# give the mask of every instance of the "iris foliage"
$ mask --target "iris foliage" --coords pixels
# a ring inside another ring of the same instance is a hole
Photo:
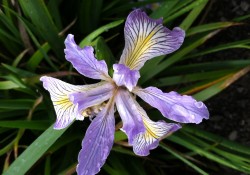
[[[236,25],[243,25],[240,20],[244,17],[232,22],[217,22],[206,24],[197,23],[207,6],[209,0],[180,0],[160,1],[155,0],[135,1],[117,0],[113,1],[91,0],[64,1],[60,0],[44,0],[29,1],[25,0],[15,1],[2,0],[0,10],[0,56],[1,60],[0,75],[0,134],[1,140],[0,145],[1,167],[4,174],[74,174],[77,161],[77,156],[81,146],[81,141],[90,122],[87,118],[82,122],[75,121],[69,128],[61,130],[53,130],[53,124],[55,120],[55,113],[48,93],[43,89],[39,80],[42,75],[47,75],[62,79],[73,84],[86,84],[95,83],[94,81],[80,76],[65,59],[63,42],[68,33],[73,33],[78,44],[82,47],[89,45],[95,47],[95,56],[100,60],[105,60],[112,75],[112,65],[118,61],[124,46],[123,30],[125,17],[135,8],[142,8],[153,18],[163,17],[164,25],[171,29],[177,25],[187,32],[183,46],[177,51],[167,56],[162,56],[148,61],[140,71],[141,77],[138,84],[143,87],[156,86],[165,91],[175,90],[183,94],[191,95],[198,100],[204,101],[212,97],[220,92],[249,71],[250,60],[241,58],[234,60],[218,61],[204,60],[198,62],[196,58],[203,58],[204,55],[233,48],[243,49],[249,49],[249,39],[214,46],[210,48],[200,49],[203,44],[215,35],[219,35],[221,30]],[[160,148],[155,150],[147,157],[137,157],[127,143],[127,137],[118,129],[115,134],[115,142],[110,155],[101,171],[102,174],[167,174],[184,172],[189,173],[207,174],[218,171],[224,166],[241,172],[250,173],[250,149],[244,146],[203,130],[196,126],[184,124],[182,129],[161,141]],[[141,103],[151,119],[157,120],[162,118],[161,114],[144,103]],[[122,123],[116,123],[116,128],[120,127]]]

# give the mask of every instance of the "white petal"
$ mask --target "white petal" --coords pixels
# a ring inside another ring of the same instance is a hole
[[[168,134],[177,130],[182,127],[178,124],[172,123],[166,123],[165,121],[161,121],[155,122],[149,119],[149,118],[144,110],[138,105],[137,107],[143,119],[144,127],[145,125],[146,130],[144,133],[140,133],[134,137],[133,142],[133,149],[136,154],[142,156],[147,156],[149,153],[149,151],[157,147],[161,139]]]
[[[172,30],[172,31],[168,29],[162,25],[162,19],[155,20],[148,17],[145,13],[138,9],[130,13],[126,20],[124,32],[125,40],[125,46],[119,63],[127,66],[131,69],[135,70],[139,70],[144,64],[148,60],[157,56],[168,54],[178,49],[182,44],[184,40],[185,32],[181,29],[177,27]]]
[[[98,84],[79,86],[81,85],[72,85],[55,78],[44,76],[39,79],[43,82],[43,84],[44,88],[49,91],[51,99],[53,103],[57,118],[56,122],[54,126],[54,129],[62,129],[66,127],[73,121],[78,118],[82,120],[85,116],[79,116],[77,105],[75,105],[70,101],[69,96],[72,93],[86,91],[94,87],[98,86]]]

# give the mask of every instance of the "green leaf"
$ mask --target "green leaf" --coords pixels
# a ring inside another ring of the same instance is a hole
[[[169,86],[170,85],[183,84],[188,82],[192,82],[202,80],[219,78],[231,73],[236,72],[236,70],[234,69],[230,70],[220,70],[205,72],[201,72],[197,71],[197,73],[192,73],[190,74],[184,73],[180,75],[172,76],[168,77],[160,78],[154,81],[151,81],[151,85],[159,87]]]
[[[231,22],[218,22],[214,23],[206,24],[196,26],[191,28],[187,30],[186,35],[186,37],[196,34],[209,31],[214,30],[215,30],[228,27],[232,26],[239,25],[239,23]]]
[[[202,11],[205,7],[208,1],[209,0],[207,0],[205,1],[198,6],[192,9],[192,10],[186,17],[180,25],[179,27],[186,31],[188,28],[189,30],[189,28],[197,18]]]
[[[201,56],[212,53],[224,50],[236,48],[249,49],[250,49],[250,46],[249,46],[245,44],[250,44],[250,40],[248,38],[247,40],[243,40],[229,43],[219,45],[215,47],[210,48],[202,51],[200,51],[197,53],[192,54],[186,57],[185,56],[185,60],[187,58],[191,58],[199,56]]]
[[[151,14],[150,17],[155,18],[159,18],[163,17],[163,18],[167,17],[170,13],[171,11],[175,6],[178,2],[177,0],[169,0],[167,1],[162,3],[160,7]]]
[[[31,71],[35,71],[35,70],[40,63],[44,57],[44,53],[46,53],[51,49],[49,44],[48,43],[44,43],[32,56],[28,61],[26,66],[28,70],[29,69]]]
[[[1,81],[0,84],[0,90],[6,90],[11,89],[20,88],[20,86],[12,81]]]
[[[107,45],[103,37],[98,37],[95,42],[96,43],[95,46],[95,55],[98,60],[105,60],[105,61],[107,64],[110,70],[111,68],[112,70],[112,66],[115,62],[115,59],[110,49]]]
[[[250,65],[250,60],[230,60],[226,61],[222,61],[210,62],[200,63],[196,63],[185,65],[177,66],[169,68],[169,71],[164,74],[165,75],[174,75],[184,73],[189,74],[187,73],[192,73],[202,71],[212,71],[226,69],[237,69],[242,68],[248,65]]]
[[[66,130],[67,128],[66,129],[58,130],[54,130],[52,125],[42,134],[25,150],[10,166],[3,174],[4,175],[23,174],[24,174],[40,159],[43,155],[53,144]]]
[[[83,47],[87,45],[90,45],[93,40],[97,37],[104,32],[106,32],[110,29],[115,27],[121,24],[121,22],[122,24],[124,20],[117,20],[119,21],[112,22],[99,28],[90,34],[81,41],[79,45],[81,47]]]
[[[210,141],[211,141],[224,147],[233,151],[249,155],[250,157],[250,148],[247,146],[245,146],[236,142],[231,141],[225,138],[220,136],[206,131],[193,126],[185,125],[186,126],[182,128],[183,132],[187,132],[191,134],[207,140]]]
[[[18,129],[22,128],[25,129],[44,130],[48,128],[49,124],[49,122],[47,121],[25,121],[21,120],[19,121],[15,120],[17,121],[0,121],[0,127],[7,128],[20,128]]]
[[[101,16],[103,0],[83,0],[85,1],[81,1],[78,7],[78,11],[79,15],[78,14],[79,20],[78,18],[78,23],[80,26],[80,30],[86,34],[87,34],[91,32],[95,29],[96,29],[99,23]],[[89,25],[86,25],[87,24]]]
[[[0,99],[0,109],[10,109],[14,110],[23,109],[31,109],[34,103],[34,100],[30,99],[5,99],[7,100],[3,99]]]
[[[127,139],[126,133],[125,135],[124,132],[120,131],[116,131],[115,134],[115,141],[119,141]]]
[[[195,143],[193,140],[191,143],[189,139],[188,141],[188,138],[182,136],[178,136],[175,134],[176,135],[171,135],[168,139],[185,147],[187,147],[186,148],[198,153],[198,154],[203,156],[209,159],[225,166],[227,166],[234,169],[239,170],[243,172],[247,172],[244,167],[239,167],[231,162],[227,160],[226,160],[222,157],[212,153],[212,152],[209,151],[209,148],[205,148],[195,145]]]
[[[59,32],[53,21],[45,4],[43,0],[30,1],[24,0],[20,0],[19,2],[21,6],[21,7],[27,16],[29,16],[32,22],[36,27],[38,30],[40,34],[44,39],[46,41],[48,41],[51,47],[54,52],[60,59],[64,58],[63,49],[64,47],[62,38],[59,38],[58,34]]]
[[[131,10],[137,7],[142,7],[155,2],[156,3],[162,2],[165,0],[145,0],[140,2],[135,2],[125,3],[128,1],[126,1],[119,6],[110,10],[104,12],[103,15],[103,16],[107,17],[105,16],[110,16],[116,13],[122,14],[120,13],[124,12],[128,13],[125,11],[133,11]]]
[[[168,17],[164,19],[164,23],[166,23],[182,15],[196,7],[202,4],[207,2],[207,0],[195,0],[195,1],[188,5],[182,8],[174,13]]]
[[[18,68],[11,66],[7,64],[2,63],[2,66],[13,73],[16,74],[21,77],[31,77],[37,75],[32,72],[28,71]]]
[[[203,170],[201,169],[190,161],[183,156],[181,155],[177,152],[173,150],[166,145],[162,143],[160,143],[160,147],[161,147],[165,150],[172,154],[173,155],[177,158],[179,159],[192,168],[196,171],[203,175],[208,175],[208,173],[207,173]]]

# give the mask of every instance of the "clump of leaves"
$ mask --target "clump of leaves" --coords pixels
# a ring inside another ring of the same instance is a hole
[[[96,51],[96,58],[105,60],[110,66],[117,60],[123,47],[123,22],[128,13],[134,8],[145,8],[153,19],[163,17],[165,25],[169,28],[178,26],[185,30],[187,34],[184,44],[177,52],[167,56],[161,56],[146,63],[140,73],[142,77],[139,82],[140,86],[154,85],[168,90],[173,89],[183,94],[191,94],[198,100],[204,101],[219,93],[239,78],[248,72],[250,63],[249,59],[240,58],[236,60],[216,61],[203,60],[197,63],[196,59],[208,54],[233,48],[244,49],[249,49],[250,39],[219,45],[203,50],[199,49],[206,41],[218,34],[221,30],[234,25],[242,25],[238,22],[218,22],[207,24],[195,25],[195,21],[206,7],[208,0],[191,0],[183,1],[179,0],[163,1],[149,0],[129,3],[125,0],[113,1],[92,0],[74,2],[53,0],[45,1],[32,1],[20,0],[19,2],[3,0],[1,4],[0,15],[0,55],[2,62],[0,69],[0,88],[1,92],[0,107],[0,130],[1,144],[0,151],[3,174],[36,174],[40,172],[47,174],[67,174],[74,173],[80,144],[89,121],[85,120],[87,125],[76,122],[69,128],[57,131],[53,130],[52,126],[55,120],[55,114],[48,93],[43,90],[39,78],[44,74],[64,79],[73,84],[91,83],[90,79],[82,79],[65,60],[63,52],[64,46],[63,42],[67,32],[74,33],[80,46],[92,45]],[[250,173],[250,161],[249,148],[208,132],[199,129],[193,126],[184,126],[182,130],[163,140],[160,145],[162,149],[154,150],[149,157],[143,158],[136,157],[126,143],[126,137],[120,130],[115,133],[115,145],[101,173],[112,174],[163,174],[167,171],[176,171],[197,172],[201,174],[207,174],[217,171],[219,167],[214,162],[241,172]],[[155,119],[161,118],[160,114],[148,107],[148,115]]]

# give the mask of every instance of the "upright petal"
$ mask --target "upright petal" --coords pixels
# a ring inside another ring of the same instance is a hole
[[[107,80],[110,78],[108,74],[108,69],[106,64],[104,60],[98,61],[95,57],[93,52],[94,50],[91,46],[87,46],[83,48],[81,48],[76,44],[74,40],[74,36],[71,34],[69,34],[66,39],[65,41],[66,49],[64,50],[66,57],[67,60],[72,63],[73,67],[80,73],[85,76],[94,79],[98,79]]]
[[[130,70],[129,68],[122,64],[114,64],[113,67],[114,70],[113,79],[118,86],[122,86],[123,85],[128,88],[129,91],[133,91],[132,90],[137,84],[138,80],[140,77],[139,71],[137,70]]]
[[[84,138],[82,142],[82,148],[78,156],[78,163],[76,171],[77,171],[78,175],[92,175],[97,174],[100,170],[100,169],[104,164],[109,154],[113,144],[114,140],[115,123],[114,116],[114,107],[113,102],[111,102],[102,110],[92,122],[87,130]]]
[[[127,134],[129,143],[131,146],[133,142],[133,138],[138,134],[145,131],[145,128],[142,121],[142,118],[136,106],[138,105],[134,98],[131,95],[128,91],[121,89],[120,88],[117,94],[115,100],[117,109],[123,122],[123,124],[122,131],[123,131]]]
[[[193,98],[191,96],[183,95],[183,96],[175,92],[165,93],[164,94],[161,90],[154,87],[149,87],[145,89],[137,88],[135,88],[133,92],[149,104],[154,107],[158,109],[162,114],[164,117],[168,118],[177,122],[186,123],[195,123],[197,124],[201,122],[203,118],[208,119],[209,117],[209,113],[206,106],[205,106],[203,102],[198,102]]]
[[[133,144],[133,150],[135,153],[136,154],[140,156],[145,156],[149,155],[149,151],[155,148],[159,145],[159,141],[165,136],[170,133],[175,131],[181,128],[182,127],[178,124],[172,123],[166,123],[165,121],[161,121],[155,122],[149,119],[149,118],[144,110],[138,105],[139,106],[137,106],[143,119],[144,127],[145,125],[146,130],[144,133],[140,133],[134,137]]]
[[[85,117],[83,116],[79,116],[77,106],[72,103],[69,98],[69,94],[73,93],[78,92],[86,91],[98,85],[96,84],[92,85],[78,86],[69,84],[55,78],[44,76],[39,79],[43,82],[43,84],[44,88],[49,91],[51,97],[57,117],[56,124],[55,122],[54,129],[62,129],[68,126],[74,119],[79,118],[83,119]]]
[[[145,13],[138,9],[130,13],[126,20],[124,32],[125,40],[125,46],[119,63],[123,64],[127,66],[131,69],[138,70],[143,66],[146,61],[154,57],[167,54],[173,52],[179,48],[182,44],[184,40],[185,32],[181,29],[177,27],[172,31],[168,29],[162,25],[162,19],[157,19],[157,20],[149,18]]]
[[[87,91],[72,93],[68,96],[70,96],[70,101],[74,102],[72,103],[78,106],[78,109],[80,114],[89,107],[100,105],[105,101],[107,100],[112,96],[114,87],[113,84],[104,81],[99,83],[99,86],[97,86]]]

